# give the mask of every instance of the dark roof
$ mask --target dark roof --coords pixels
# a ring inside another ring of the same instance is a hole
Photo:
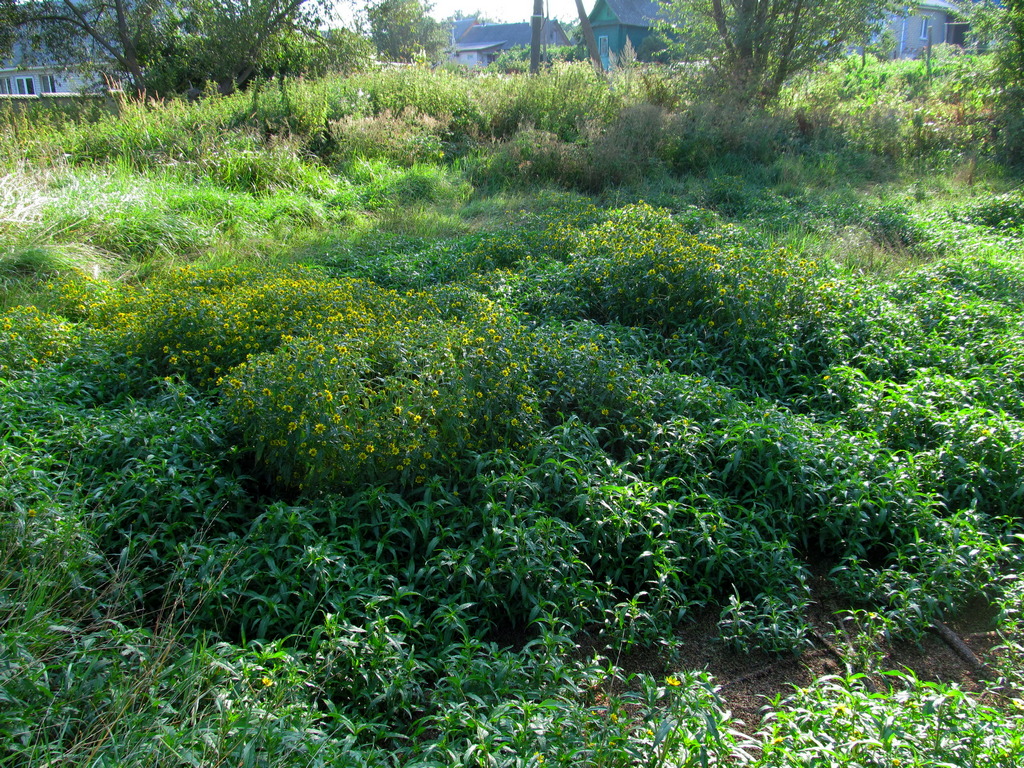
[[[604,0],[622,25],[647,27],[655,20],[666,20],[659,0]]]
[[[478,50],[498,46],[505,50],[521,46],[530,47],[532,40],[532,28],[529,22],[501,24],[481,24],[471,27],[456,43],[456,51]],[[547,19],[542,30],[545,36],[553,35],[549,40],[563,40],[563,44],[568,44],[568,39],[557,20]]]
[[[468,46],[478,47],[485,43],[504,43],[507,47],[526,46],[531,45],[531,25],[525,21],[520,23],[494,24],[481,24],[471,27],[458,41],[459,47]]]
[[[477,24],[477,19],[474,17],[457,20],[453,24],[453,39],[458,43],[468,30]]]

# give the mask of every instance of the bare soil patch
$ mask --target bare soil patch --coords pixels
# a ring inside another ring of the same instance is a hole
[[[675,647],[668,654],[664,650],[644,648],[621,653],[588,636],[578,639],[580,651],[589,655],[597,650],[627,673],[647,673],[657,677],[684,671],[704,670],[710,673],[720,687],[719,693],[735,720],[733,727],[749,734],[756,732],[773,701],[791,694],[795,687],[808,687],[821,677],[863,670],[852,669],[843,644],[844,630],[835,617],[841,607],[820,596],[807,617],[814,629],[812,644],[795,655],[783,656],[757,652],[737,653],[719,640],[717,612],[709,611],[697,615],[677,632]],[[928,632],[919,643],[897,641],[875,645],[875,667],[866,684],[881,692],[891,687],[888,679],[877,671],[911,671],[921,681],[954,683],[967,692],[983,694],[989,691],[984,672],[964,658],[937,633]],[[983,666],[1001,640],[993,628],[994,613],[986,603],[980,601],[969,606],[947,626]]]

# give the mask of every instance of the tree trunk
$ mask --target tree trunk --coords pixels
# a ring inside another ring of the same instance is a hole
[[[121,48],[121,64],[127,71],[132,82],[134,92],[139,95],[144,89],[144,76],[138,58],[138,53],[129,23],[127,10],[125,6],[124,0],[116,0],[115,6],[116,14],[117,34]]]
[[[604,72],[604,67],[600,55],[594,33],[587,14],[584,8],[582,0],[576,0],[576,4],[582,30],[587,47],[589,55],[594,66],[599,72]]]
[[[801,16],[803,9],[803,0],[797,0],[786,39],[779,53],[779,58],[774,75],[762,92],[762,100],[766,103],[774,99],[779,93],[786,80],[791,73],[791,64],[800,25],[802,21]]]

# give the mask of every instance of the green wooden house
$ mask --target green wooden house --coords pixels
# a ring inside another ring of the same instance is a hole
[[[604,68],[610,69],[616,57],[621,55],[628,39],[634,50],[638,51],[646,38],[652,34],[654,25],[664,19],[660,3],[656,0],[598,0],[589,15]]]

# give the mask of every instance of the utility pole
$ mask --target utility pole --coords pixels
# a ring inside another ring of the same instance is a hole
[[[532,29],[531,50],[531,63],[530,70],[531,74],[536,74],[539,72],[541,39],[542,35],[543,15],[544,13],[543,0],[534,0],[533,14],[531,18]]]

